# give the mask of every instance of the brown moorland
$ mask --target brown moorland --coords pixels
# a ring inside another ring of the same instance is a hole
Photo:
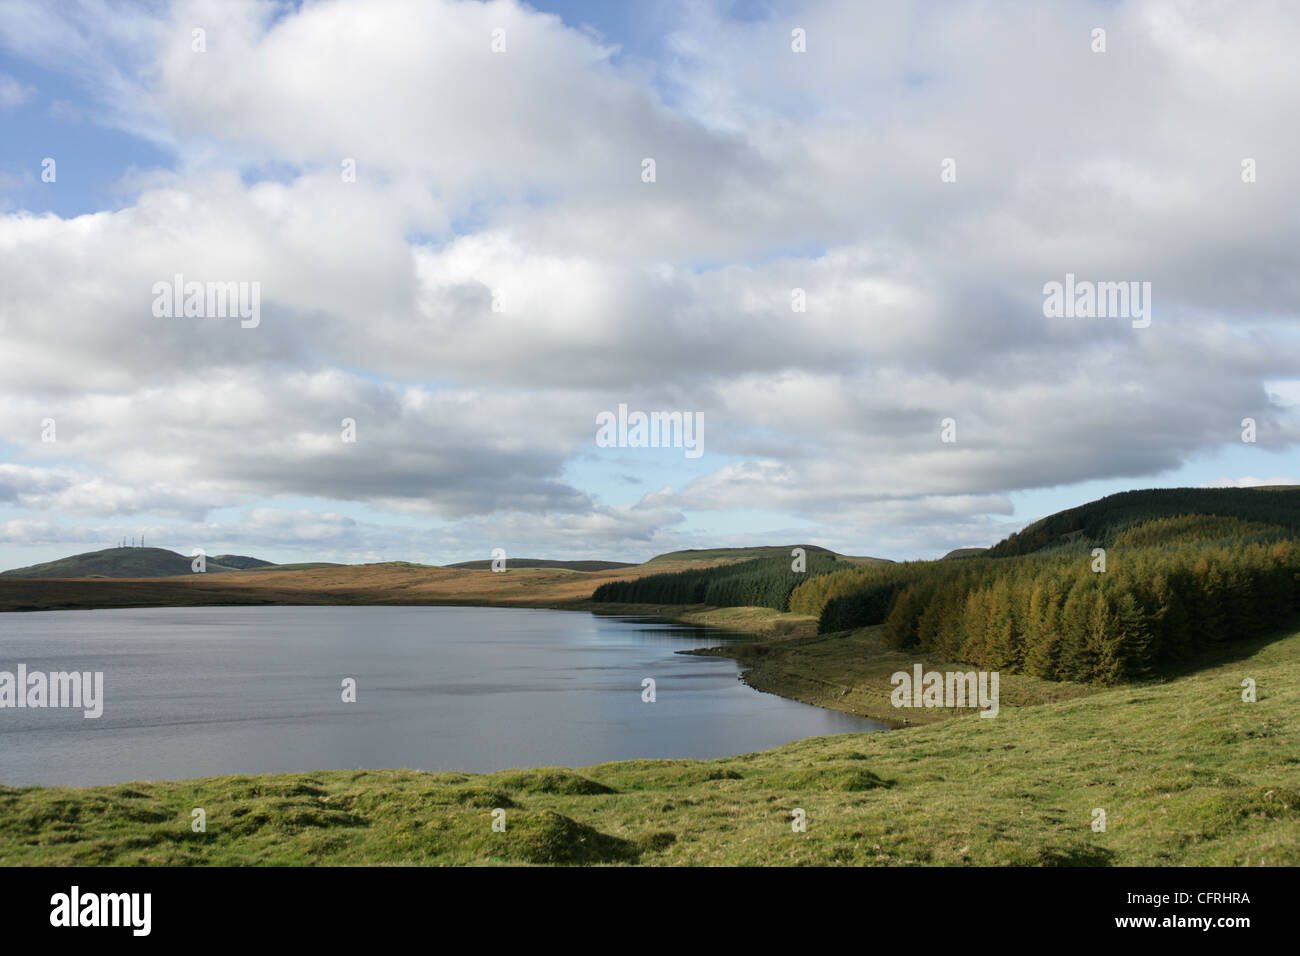
[[[18,611],[128,607],[218,605],[288,605],[413,604],[512,605],[538,607],[570,607],[586,600],[604,581],[621,580],[702,566],[698,560],[658,560],[653,563],[588,572],[554,568],[515,568],[501,572],[441,567],[395,562],[286,571],[242,571],[163,578],[0,578],[0,611]],[[727,563],[721,559],[707,564]]]

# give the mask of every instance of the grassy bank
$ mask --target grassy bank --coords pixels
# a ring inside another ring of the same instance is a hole
[[[816,636],[817,619],[811,616],[790,614],[763,607],[722,607],[644,604],[622,604],[606,602],[582,602],[566,606],[564,609],[588,611],[599,614],[626,615],[652,615],[684,624],[722,629],[746,636],[779,639]]]
[[[526,863],[757,864],[1300,865],[1300,634],[1244,651],[1244,657],[1159,684],[1132,686],[1029,706],[1004,707],[996,719],[966,716],[896,731],[810,739],[762,753],[711,761],[626,761],[570,770],[511,771],[487,775],[431,774],[395,770],[230,777],[94,788],[0,788],[0,864],[521,864]],[[856,659],[872,648],[870,633],[835,641],[789,643],[793,661]],[[191,809],[206,809],[207,833],[190,832]],[[1242,703],[1241,680],[1257,680],[1259,702]],[[791,810],[807,811],[807,833],[792,832]],[[505,809],[506,831],[491,831],[492,809]],[[1105,833],[1090,828],[1096,807],[1108,814]]]
[[[799,633],[786,640],[772,640],[701,649],[685,653],[733,658],[742,665],[744,682],[756,689],[812,704],[882,721],[895,728],[951,720],[954,712],[944,709],[896,709],[890,701],[894,686],[889,678],[897,671],[911,672],[913,665],[920,662],[926,670],[970,672],[968,665],[886,647],[881,643],[878,626],[830,635]],[[1024,675],[1001,674],[1000,679],[1000,700],[1003,707],[1029,706],[1077,698],[1091,692],[1085,685],[1046,681]]]

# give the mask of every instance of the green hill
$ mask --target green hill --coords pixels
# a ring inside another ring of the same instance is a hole
[[[1175,672],[1188,657],[1210,647],[1247,640],[1300,620],[1300,494],[1297,489],[1233,489],[1153,489],[1115,495],[1041,519],[979,557],[841,569],[806,579],[789,596],[790,611],[819,618],[818,631],[826,634],[880,624],[886,646],[930,652],[989,670],[1026,674],[1042,679],[1114,684]]]
[[[789,595],[802,581],[845,567],[859,567],[824,548],[809,548],[804,557],[803,566],[797,570],[789,548],[758,548],[759,556],[736,562],[725,561],[645,576],[634,580],[609,581],[596,588],[591,597],[593,603],[634,604],[706,605],[716,607],[764,607],[783,612],[789,610]]]
[[[192,558],[161,548],[127,547],[106,549],[1,572],[0,576],[15,578],[142,578],[171,577],[192,574]],[[263,570],[326,566],[317,564],[310,565],[278,566],[260,559],[236,555],[208,556],[206,563],[206,573],[218,573],[242,570]]]
[[[1247,522],[1273,526],[1300,534],[1300,486],[1272,486],[1267,488],[1151,489],[1119,493],[1042,518],[987,550],[987,557],[1010,557],[1054,549],[1081,550],[1110,546],[1122,532],[1149,521],[1197,515],[1235,518]]]
[[[209,559],[209,563],[217,563],[226,568],[245,570],[273,566],[272,562],[247,556],[222,554],[213,556]]]
[[[768,557],[789,557],[794,548],[803,548],[808,555],[819,554],[833,555],[841,560],[856,564],[867,563],[889,563],[887,559],[842,555],[823,547],[804,544],[793,544],[778,546],[759,546],[742,548],[690,549],[659,554],[645,564],[692,562],[736,562]]]

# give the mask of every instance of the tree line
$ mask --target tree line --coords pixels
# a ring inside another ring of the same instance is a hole
[[[791,596],[791,610],[818,614],[821,633],[882,623],[883,641],[891,647],[916,650],[986,669],[1028,674],[1046,679],[1110,684],[1149,677],[1213,644],[1252,639],[1300,619],[1300,538],[1278,540],[1115,548],[1106,552],[1103,571],[1099,556],[1052,553],[1008,559],[973,558],[957,562],[924,562],[853,569],[806,582]]]
[[[767,607],[782,611],[789,610],[790,595],[801,582],[830,572],[841,566],[834,554],[809,550],[805,556],[805,571],[793,571],[793,558],[783,555],[759,558],[732,564],[651,575],[634,580],[605,582],[593,592],[592,601],[607,603],[629,603]]]
[[[952,560],[850,565],[827,552],[808,552],[806,572],[795,572],[784,555],[603,584],[592,599],[605,602],[765,607],[818,617],[821,634],[880,624],[886,644],[976,666],[1050,679],[1109,684],[1150,677],[1214,644],[1251,639],[1300,620],[1300,491],[1253,489],[1162,489],[1121,493],[1048,517],[1005,539],[981,556]]]

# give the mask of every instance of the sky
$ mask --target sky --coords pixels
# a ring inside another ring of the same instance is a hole
[[[125,536],[182,552],[239,553],[275,560],[456,562],[493,556],[640,560],[677,548],[806,543],[901,561],[992,543],[1041,516],[1128,488],[1297,483],[1300,430],[1300,5],[1287,2],[849,2],[356,0],[141,2],[0,0],[0,569],[111,546]],[[702,422],[697,449],[602,440],[597,421],[620,408]],[[1053,313],[1045,289],[1072,276],[1082,283],[1123,283],[1146,318],[1108,306]],[[159,302],[178,274],[185,283],[235,283],[257,297],[256,321],[199,295],[195,311]]]

